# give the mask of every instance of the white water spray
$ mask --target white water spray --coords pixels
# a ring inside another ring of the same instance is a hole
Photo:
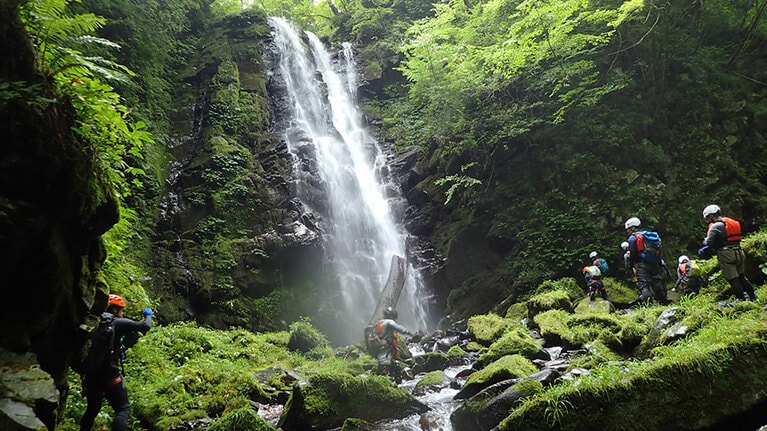
[[[358,85],[351,45],[345,43],[343,59],[336,64],[315,34],[299,31],[284,19],[272,17],[269,21],[279,58],[275,77],[284,81],[288,97],[287,114],[290,118],[284,134],[290,152],[293,158],[294,192],[309,208],[322,215],[327,236],[330,279],[335,288],[334,294],[319,305],[317,324],[332,339],[344,343],[361,341],[363,329],[372,315],[387,278],[393,256],[406,257],[406,232],[400,223],[395,222],[392,207],[402,200],[394,186],[388,183],[387,159],[377,142],[364,125],[363,118],[354,101]],[[429,330],[429,319],[422,278],[411,266],[404,289],[397,305],[401,323],[413,330]]]

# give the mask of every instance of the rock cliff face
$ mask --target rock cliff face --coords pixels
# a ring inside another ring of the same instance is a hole
[[[268,72],[262,62],[262,47],[269,34],[265,16],[257,12],[246,12],[216,22],[201,39],[177,94],[177,110],[173,115],[171,135],[174,162],[168,182],[168,192],[160,203],[160,214],[154,229],[152,266],[153,274],[146,287],[152,296],[158,297],[159,316],[172,321],[191,320],[217,328],[226,328],[233,325],[259,330],[279,327],[281,318],[278,304],[280,293],[304,282],[304,267],[320,265],[322,250],[317,229],[301,204],[289,197],[290,161],[285,144],[269,133]]]
[[[48,104],[44,99],[54,99],[49,83],[35,71],[33,53],[16,17],[17,0],[0,5],[0,44],[6,50],[0,61],[0,81],[17,87],[17,96],[6,92],[0,100],[0,134],[3,138],[0,154],[0,272],[3,278],[0,289],[0,429],[53,429],[58,404],[66,395],[65,378],[69,360],[77,346],[75,341],[80,324],[93,306],[103,308],[107,301],[98,276],[105,254],[101,236],[119,219],[117,202],[108,187],[95,175],[94,154],[89,143],[80,141],[70,129],[72,117],[71,107],[63,100]]]

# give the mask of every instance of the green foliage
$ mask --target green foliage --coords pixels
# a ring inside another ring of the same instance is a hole
[[[208,429],[210,431],[269,431],[275,429],[270,425],[254,411],[251,407],[246,407],[239,410],[234,411],[223,416],[212,424]]]
[[[356,359],[340,358],[330,354],[312,360],[288,349],[290,334],[286,332],[256,334],[240,329],[220,331],[200,327],[188,323],[154,327],[128,351],[125,363],[126,379],[134,415],[151,429],[165,429],[182,421],[205,417],[220,418],[221,426],[238,420],[251,421],[250,415],[242,410],[251,408],[252,402],[268,402],[277,396],[282,386],[260,381],[255,377],[259,372],[271,367],[311,375],[318,373],[346,373],[361,374],[374,366],[374,360],[365,354]],[[86,404],[77,391],[79,383],[75,375],[70,375],[70,384],[73,389],[69,396],[67,415],[76,418],[81,414]],[[106,414],[110,411],[103,409],[104,423],[108,423]],[[75,423],[74,419],[64,423]]]
[[[72,14],[68,8],[69,0],[38,0],[24,3],[19,12],[37,50],[38,68],[57,83],[57,92],[74,106],[77,115],[76,124],[72,129],[96,149],[101,172],[111,186],[122,196],[129,196],[134,188],[142,186],[141,177],[145,174],[138,163],[144,158],[144,145],[154,141],[142,122],[130,123],[129,110],[121,104],[119,96],[110,85],[101,80],[127,80],[132,73],[127,68],[103,57],[86,55],[84,51],[97,44],[115,48],[120,46],[93,34],[105,21],[93,14]]]
[[[463,174],[468,169],[475,165],[477,163],[473,162],[461,167],[461,175],[449,175],[435,181],[435,185],[440,186],[449,184],[450,186],[445,193],[446,198],[444,204],[448,204],[451,200],[455,192],[460,189],[467,189],[474,186],[481,185],[482,181]]]

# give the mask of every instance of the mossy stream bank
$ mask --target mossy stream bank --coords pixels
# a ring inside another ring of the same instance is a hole
[[[767,316],[762,303],[724,301],[715,283],[698,297],[686,297],[669,306],[652,306],[616,311],[600,300],[581,304],[582,292],[573,278],[544,283],[526,302],[515,304],[504,314],[477,315],[445,332],[439,331],[410,344],[418,354],[405,360],[414,379],[399,387],[383,377],[373,375],[375,360],[359,344],[333,349],[322,334],[306,320],[293,323],[287,331],[255,334],[241,329],[219,331],[184,323],[155,328],[129,351],[126,370],[135,419],[133,430],[268,430],[391,429],[391,420],[417,416],[419,430],[436,426],[418,397],[445,390],[455,392],[458,406],[451,418],[452,430],[486,430],[591,429],[596,422],[603,429],[638,430],[667,430],[755,429],[740,422],[749,411],[754,422],[763,419],[752,415],[767,398]],[[75,379],[64,420],[58,430],[73,430],[83,406]],[[615,280],[610,283],[617,298],[632,291]],[[462,370],[457,374],[443,371],[456,366]],[[756,291],[765,297],[764,285]]]

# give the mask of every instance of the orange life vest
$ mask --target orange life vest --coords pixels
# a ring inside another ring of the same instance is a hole
[[[726,242],[734,242],[742,240],[741,227],[740,222],[734,219],[727,217],[722,217],[722,219],[708,225],[709,232],[714,223],[720,221],[724,223],[725,227]]]
[[[377,323],[376,328],[377,335],[380,340],[384,340],[383,331],[383,320],[382,320]],[[397,338],[398,334],[396,330],[392,333],[393,342],[392,340],[392,344],[396,349],[397,345]]]

